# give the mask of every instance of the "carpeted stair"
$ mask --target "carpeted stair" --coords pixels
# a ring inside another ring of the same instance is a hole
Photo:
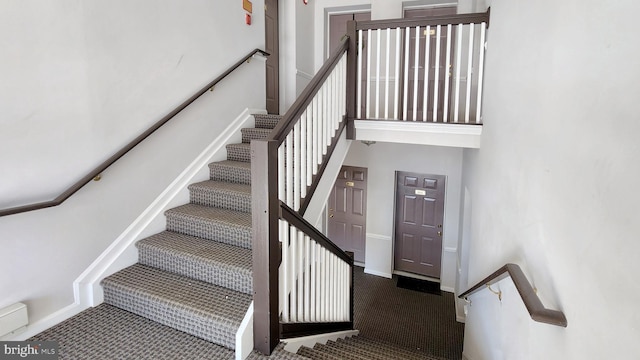
[[[329,341],[325,344],[318,343],[312,348],[303,346],[298,349],[297,354],[301,355],[314,360],[390,360],[394,359],[411,360],[440,360],[440,358],[430,356],[420,352],[416,352],[394,345],[360,336],[356,336],[339,340],[333,341]]]
[[[34,340],[59,340],[61,347],[61,359],[161,358],[174,359],[230,359],[234,357],[235,335],[252,300],[251,207],[251,193],[250,140],[266,138],[281,116],[271,115],[255,115],[255,128],[242,129],[242,143],[227,145],[227,160],[210,164],[210,180],[189,185],[190,203],[166,211],[166,230],[142,240],[136,244],[139,254],[138,262],[102,280],[104,304],[84,312],[34,337]],[[270,359],[304,359],[304,357],[286,352],[279,346]],[[192,344],[191,349],[200,349],[201,354],[176,344],[177,351],[171,351],[169,346],[158,346],[161,341]],[[266,358],[254,352],[250,359]]]

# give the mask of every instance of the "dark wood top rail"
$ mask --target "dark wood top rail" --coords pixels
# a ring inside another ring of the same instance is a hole
[[[345,37],[341,43],[334,51],[331,56],[323,65],[290,108],[272,131],[268,139],[271,140],[278,140],[278,145],[282,144],[293,127],[311,102],[335,67],[342,56],[349,49],[349,37]]]
[[[307,235],[323,247],[353,267],[353,259],[350,257],[333,242],[303,218],[295,211],[282,202],[280,202],[280,217]]]
[[[468,24],[472,23],[479,24],[485,21],[487,28],[489,27],[490,9],[482,13],[461,14],[436,16],[420,19],[401,19],[379,20],[357,22],[356,26],[356,30],[366,30],[370,29],[374,30],[392,28],[402,28],[420,26],[424,26],[449,25]]]
[[[472,294],[486,288],[486,285],[491,285],[509,276],[511,277],[532,319],[536,321],[559,326],[567,327],[567,320],[563,312],[545,308],[521,269],[518,265],[508,263],[481,281],[459,296],[459,298],[466,298]]]
[[[118,160],[178,114],[206,92],[222,80],[232,72],[253,56],[258,53],[264,56],[269,56],[268,53],[260,49],[254,49],[240,60],[230,67],[223,73],[210,82],[200,90],[169,113],[144,132],[130,142],[117,152],[52,200],[9,208],[0,210],[0,217],[10,215],[42,209],[59,205],[69,198],[84,186],[103,172]]]

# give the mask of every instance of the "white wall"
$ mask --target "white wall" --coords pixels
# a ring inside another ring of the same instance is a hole
[[[313,61],[314,59],[313,35],[314,25],[314,8],[313,4],[309,4],[305,5],[302,1],[296,1],[295,5],[296,11],[296,97],[302,92],[315,74]]]
[[[498,285],[504,293],[502,304],[490,293],[484,291],[473,297],[466,324],[464,354],[470,359],[622,359],[638,357],[640,351],[639,302],[640,244],[637,240],[640,229],[638,184],[640,180],[638,101],[640,97],[640,48],[636,33],[636,15],[640,9],[637,1],[513,1],[493,0],[491,6],[491,23],[486,64],[483,137],[481,150],[464,150],[464,179],[472,198],[472,242],[469,247],[469,286],[508,262],[520,263],[546,306],[564,311],[568,320],[567,329],[537,323],[530,319],[509,279]]]
[[[446,175],[445,212],[445,220],[443,226],[443,260],[441,280],[441,288],[452,291],[455,285],[456,258],[459,230],[461,175],[463,150],[458,148],[427,146],[379,142],[369,146],[365,145],[358,141],[353,141],[344,165],[358,166],[368,168],[368,184],[366,229],[367,235],[365,268],[368,272],[384,276],[392,274],[393,256],[394,207],[395,189],[395,171],[409,171],[429,174]]]
[[[245,26],[242,4],[204,1],[182,3],[171,1],[135,1],[86,2],[77,0],[45,2],[29,0],[4,2],[0,18],[0,45],[4,54],[0,59],[0,125],[0,167],[4,170],[0,182],[0,207],[52,198],[168,112],[251,50],[264,44],[263,3],[254,0],[254,24]],[[82,272],[211,141],[231,121],[246,107],[264,108],[264,62],[254,61],[204,96],[203,102],[161,130],[103,174],[103,181],[91,183],[59,207],[0,218],[0,245],[3,259],[0,263],[0,308],[18,301],[24,302],[29,306],[31,324],[74,302],[72,283]]]

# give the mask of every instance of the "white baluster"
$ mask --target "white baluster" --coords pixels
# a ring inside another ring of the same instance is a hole
[[[470,113],[471,96],[472,76],[473,54],[474,30],[474,25],[472,22],[469,26],[469,36],[468,53],[467,76],[467,87],[466,96],[465,101],[466,99],[465,118],[465,123],[469,123]]]
[[[283,220],[279,220],[280,230],[280,235],[282,238],[282,262],[281,267],[284,273],[282,286],[283,290],[280,296],[280,300],[283,304],[282,318],[285,323],[290,321],[289,313],[290,307],[289,301],[290,285],[290,271],[289,238],[288,223]]]
[[[456,68],[455,85],[454,116],[454,123],[459,123],[459,99],[461,90],[460,87],[461,62],[462,52],[462,45],[463,25],[459,23],[456,33],[457,44],[456,49]]]
[[[297,240],[297,231],[294,227],[289,225],[289,232],[291,260],[290,265],[291,286],[290,297],[290,321],[295,322],[298,320],[297,313],[297,309],[298,305],[297,300],[297,281],[296,270]]]
[[[479,55],[478,76],[476,114],[476,123],[478,124],[482,123],[481,114],[483,81],[484,60],[485,50],[486,24],[485,22],[481,22],[481,32],[479,48]]]
[[[376,32],[377,43],[376,52],[376,87],[375,110],[375,118],[378,119],[380,118],[379,114],[380,106],[380,84],[381,52],[381,31],[379,28]]]
[[[398,121],[399,117],[399,86],[400,80],[399,82],[400,73],[399,75],[400,63],[400,42],[401,44],[400,35],[401,31],[399,27],[396,27],[396,43],[395,62],[395,66],[394,89],[394,114],[393,119]]]
[[[406,26],[405,31],[405,53],[404,60],[405,58],[404,77],[404,90],[403,95],[404,93],[403,100],[403,120],[407,122],[408,110],[408,86],[409,64],[409,58],[410,50],[409,52],[410,36],[410,28]]]
[[[293,207],[293,198],[294,200],[293,191],[293,138],[293,134],[291,131],[286,138],[286,143],[285,147],[286,151],[286,178],[286,203],[288,207]]]
[[[357,67],[358,65],[357,72],[357,82],[356,86],[357,90],[357,107],[356,111],[358,120],[362,118],[362,79],[363,45],[363,30],[358,30],[358,47],[357,58],[358,62]]]
[[[296,241],[298,242],[297,253],[297,261],[298,269],[297,267],[298,287],[298,311],[297,315],[298,317],[298,321],[304,321],[304,289],[305,285],[304,266],[304,240],[305,234],[301,231],[297,230],[298,235]]]
[[[371,97],[371,53],[372,43],[371,38],[372,30],[368,28],[367,33],[368,38],[367,43],[368,44],[367,51],[367,65],[366,88],[366,118],[369,119],[371,118],[370,113],[371,115],[371,102],[372,104]]]
[[[390,83],[390,37],[391,29],[387,27],[386,36],[387,34],[386,41],[386,69],[385,96],[385,113],[384,118],[387,119],[389,118],[389,99],[390,95],[389,91]]]
[[[436,39],[435,60],[434,83],[434,92],[433,97],[434,95],[433,112],[433,122],[437,122],[438,116],[437,111],[438,107],[438,103],[439,91],[438,91],[440,68],[440,55],[441,33],[441,26],[438,24],[436,32]]]
[[[299,150],[300,156],[300,197],[302,198],[306,197],[307,170],[306,168],[307,166],[307,118],[308,114],[307,111],[304,111],[299,121],[300,125],[300,146]]]
[[[304,235],[304,253],[305,251],[304,260],[304,276],[305,280],[304,287],[304,317],[305,321],[310,321],[311,316],[310,311],[311,313],[311,297],[311,266],[310,262],[311,258],[310,239],[309,236]]]
[[[303,184],[304,191],[306,196],[307,186],[309,186],[312,184],[313,168],[313,148],[314,150],[313,141],[313,101],[307,108],[306,131],[302,133],[306,135],[305,152],[306,156],[306,183]]]
[[[293,132],[294,136],[293,153],[294,158],[293,171],[293,177],[294,195],[293,202],[294,206],[293,209],[297,211],[300,206],[300,167],[301,169],[300,160],[300,140],[301,136],[300,131],[300,121],[297,121],[294,126]]]
[[[413,101],[413,121],[417,121],[418,90],[418,81],[420,64],[419,62],[420,46],[419,48],[420,30],[420,26],[416,26],[416,32],[414,62],[414,78]]]
[[[423,106],[423,121],[427,122],[428,114],[428,94],[430,66],[430,42],[431,34],[430,36],[431,27],[427,26],[425,41],[425,73],[424,77]]]
[[[443,122],[448,122],[449,89],[450,75],[451,48],[452,25],[448,23],[447,28],[446,56],[445,65],[445,76],[444,91]]]

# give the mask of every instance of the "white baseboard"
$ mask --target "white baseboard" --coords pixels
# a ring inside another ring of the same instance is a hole
[[[74,282],[74,293],[76,302],[84,307],[95,306],[103,302],[102,288],[99,284],[102,279],[126,267],[134,264],[137,260],[137,250],[134,244],[141,238],[141,234],[157,219],[164,216],[164,211],[173,205],[171,201],[181,194],[186,194],[186,188],[201,171],[206,168],[208,164],[216,155],[225,150],[225,145],[236,136],[239,140],[241,127],[253,126],[249,123],[254,120],[251,114],[260,113],[267,113],[263,110],[251,109],[245,109],[237,118],[233,120],[227,128],[216,138],[212,142],[147,208]]]
[[[254,304],[252,301],[236,334],[235,349],[235,360],[243,360],[248,357],[253,350],[254,346],[253,332]]]
[[[27,325],[25,330],[17,334],[10,334],[0,338],[1,341],[23,341],[44,331],[55,325],[76,315],[87,308],[77,303],[74,303],[59,310],[34,323]]]
[[[326,344],[328,340],[334,341],[340,338],[352,337],[359,334],[359,330],[349,330],[345,331],[342,331],[331,333],[316,335],[294,338],[281,340],[285,343],[285,350],[293,353],[297,352],[301,346],[313,347],[316,343]]]

